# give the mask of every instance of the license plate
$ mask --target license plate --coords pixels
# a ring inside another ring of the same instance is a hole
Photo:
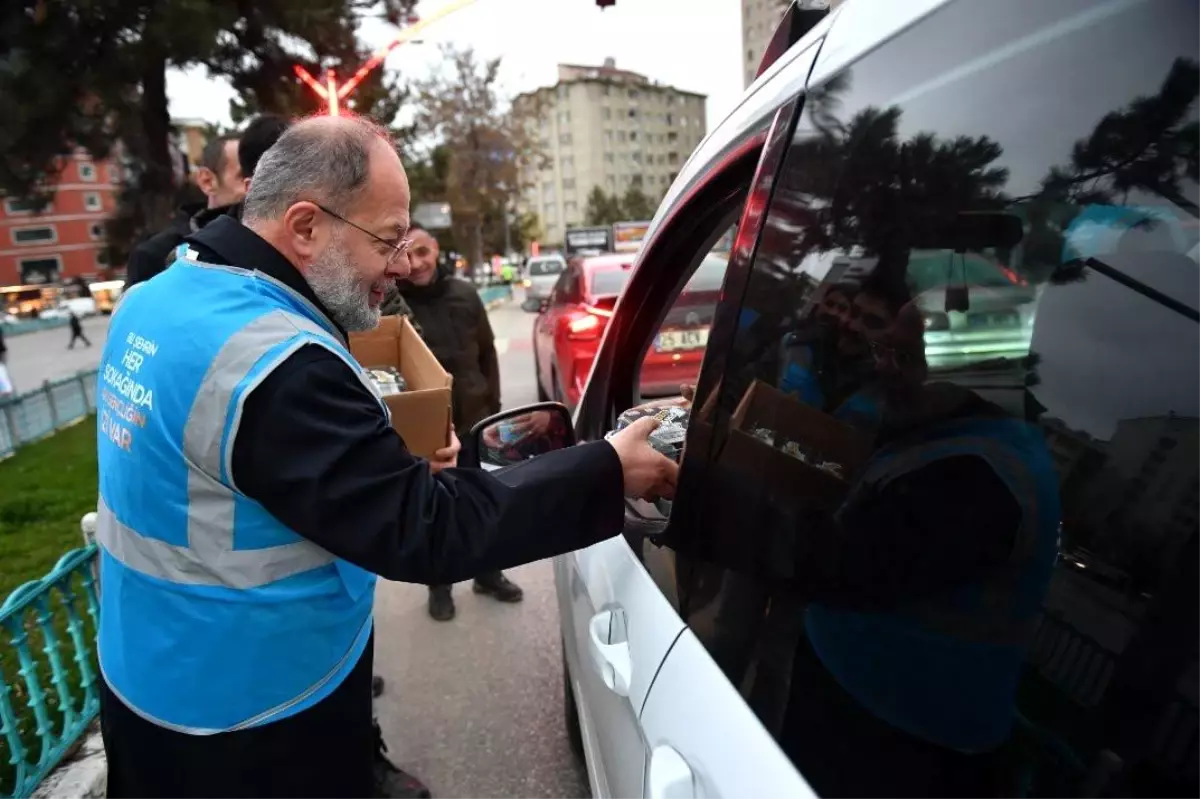
[[[658,352],[671,352],[683,350],[691,350],[704,348],[708,342],[709,328],[697,328],[682,330],[672,330],[660,332],[656,340],[655,347]]]

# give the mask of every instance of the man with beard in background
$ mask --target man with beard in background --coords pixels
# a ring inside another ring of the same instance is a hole
[[[399,283],[399,296],[408,305],[426,343],[442,365],[453,377],[453,422],[457,430],[465,433],[481,420],[499,411],[501,406],[499,369],[493,334],[485,308],[474,285],[453,276],[439,265],[439,245],[431,233],[414,225],[409,231],[413,242],[410,254],[411,270],[407,278]],[[474,581],[474,591],[508,603],[519,602],[523,597],[523,591],[500,571],[479,574]],[[428,611],[435,620],[450,621],[456,614],[450,584],[430,585]]]

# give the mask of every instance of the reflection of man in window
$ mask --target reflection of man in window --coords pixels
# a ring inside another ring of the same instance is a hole
[[[962,388],[946,382],[924,385],[923,321],[915,306],[907,306],[883,336],[864,336],[886,397],[876,448],[836,515],[803,521],[795,587],[810,602],[804,618],[806,640],[797,652],[792,681],[793,690],[780,741],[820,795],[992,795],[1006,788],[998,783],[998,752],[1010,735],[1015,715],[1015,690],[1029,633],[1053,567],[1060,510],[1055,470],[1039,430]]]

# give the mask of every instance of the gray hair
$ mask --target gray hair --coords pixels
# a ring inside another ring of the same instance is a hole
[[[370,150],[376,139],[382,139],[391,146],[391,138],[384,128],[363,117],[310,117],[292,126],[268,149],[259,162],[244,203],[243,220],[249,223],[279,218],[295,203],[306,200],[320,203],[339,214],[347,212],[367,184]]]

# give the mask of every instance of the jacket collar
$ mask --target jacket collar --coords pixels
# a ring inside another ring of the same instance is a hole
[[[303,276],[290,261],[264,239],[232,216],[222,215],[186,239],[216,256],[219,263],[258,271],[282,284],[308,301],[335,327],[343,340],[347,340],[347,333],[334,319]]]

